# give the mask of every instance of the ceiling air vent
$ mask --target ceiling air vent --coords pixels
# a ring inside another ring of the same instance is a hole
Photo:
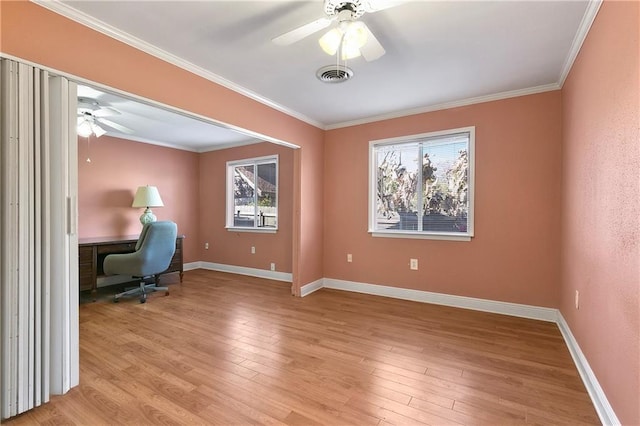
[[[339,65],[329,65],[321,68],[316,72],[316,75],[320,81],[328,83],[338,83],[346,81],[350,79],[353,75],[353,71],[349,68],[345,66]]]

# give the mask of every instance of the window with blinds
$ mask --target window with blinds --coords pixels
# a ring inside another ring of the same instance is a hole
[[[375,236],[468,240],[473,236],[473,221],[474,145],[475,127],[457,129],[370,142],[370,176],[369,231]]]

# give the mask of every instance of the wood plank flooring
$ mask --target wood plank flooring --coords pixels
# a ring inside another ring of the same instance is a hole
[[[290,284],[217,272],[198,270],[185,273],[184,284],[171,285],[171,295],[153,294],[145,305],[134,299],[83,304],[80,309],[80,384],[66,395],[53,397],[49,403],[8,421],[13,425],[192,424],[345,425],[480,424],[599,424],[598,418],[556,325],[551,323],[325,289],[301,299],[290,296]]]

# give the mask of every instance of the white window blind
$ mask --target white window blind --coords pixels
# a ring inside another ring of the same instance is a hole
[[[473,235],[473,189],[474,127],[370,142],[370,180],[369,231],[375,236],[469,240]]]

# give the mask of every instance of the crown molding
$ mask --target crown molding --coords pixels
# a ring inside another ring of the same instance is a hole
[[[575,61],[582,46],[593,23],[602,4],[602,0],[591,0],[588,4],[578,29],[574,38],[568,55],[558,80],[558,84],[561,89]]]
[[[29,0],[34,3],[51,11],[128,45],[178,67],[215,83],[292,117],[324,130],[323,124],[304,115],[281,105],[205,69],[168,52],[92,17],[57,0]]]
[[[127,135],[123,133],[117,133],[110,131],[106,131],[108,132],[104,135],[114,138],[148,144],[162,147],[174,149],[191,152],[200,152],[196,149],[177,144],[162,142],[132,135]],[[92,137],[92,141],[96,141],[96,138]],[[86,138],[78,136],[83,140],[87,139]]]
[[[232,148],[249,145],[265,142],[263,139],[251,139],[249,140],[218,144],[214,144],[201,148],[197,149],[197,153],[202,153]]]
[[[328,130],[348,127],[407,116],[437,111],[476,104],[500,100],[558,90],[562,87],[557,83],[544,85],[528,88],[515,90],[465,99],[423,107],[392,112],[392,113],[375,116],[329,125],[324,128]]]
[[[106,135],[115,138],[153,145],[168,148],[191,152],[197,153],[201,153],[232,148],[264,142],[264,139],[249,139],[235,142],[219,143],[211,143],[201,147],[192,147],[179,144],[168,143],[132,135],[128,135],[107,131]]]

